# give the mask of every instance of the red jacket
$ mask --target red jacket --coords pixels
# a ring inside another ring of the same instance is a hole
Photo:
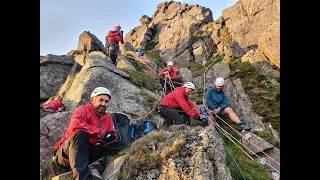
[[[185,93],[184,88],[185,87],[177,87],[173,91],[166,95],[160,103],[160,105],[161,105],[177,109],[181,109],[192,118],[196,115],[200,116],[199,112],[196,110],[193,104],[189,99]]]
[[[108,42],[114,42],[118,43],[121,42],[121,44],[124,44],[124,40],[123,39],[116,31],[111,31],[111,29],[108,33],[108,37],[107,38]]]
[[[169,74],[172,80],[176,78],[176,75],[177,69],[173,67],[172,68],[169,72]],[[165,71],[168,71],[168,67],[166,67],[160,71],[158,75],[161,76],[163,75]],[[167,81],[170,79],[166,78]]]
[[[100,139],[101,134],[107,130],[117,131],[114,128],[113,122],[111,116],[107,113],[103,114],[100,118],[100,125],[99,127],[98,121],[98,117],[97,117],[93,108],[93,105],[90,101],[88,104],[80,106],[73,112],[70,122],[65,133],[61,139],[61,140],[56,143],[54,149],[54,151],[58,149],[64,142],[66,140],[75,133],[79,131],[79,130],[83,130],[89,134],[89,140],[91,144],[94,144],[98,142],[101,142],[101,137]]]

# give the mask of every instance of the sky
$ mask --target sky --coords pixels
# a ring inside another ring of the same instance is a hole
[[[44,56],[48,54],[61,55],[66,55],[70,50],[77,49],[79,37],[84,31],[89,31],[93,34],[104,44],[104,38],[109,30],[113,30],[115,24],[120,24],[124,33],[124,35],[134,28],[140,25],[139,20],[143,14],[152,17],[157,5],[166,0],[82,0],[40,0],[40,55]],[[186,3],[190,5],[198,4],[201,6],[208,8],[212,11],[213,20],[218,19],[222,14],[222,10],[223,10],[235,4],[239,0],[174,0],[177,2]]]

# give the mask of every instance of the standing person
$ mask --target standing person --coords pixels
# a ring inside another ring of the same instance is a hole
[[[174,87],[171,87],[170,84],[174,84],[172,82],[175,78],[176,80],[177,70],[174,66],[173,68],[173,63],[174,62],[170,61],[166,64],[168,65],[158,73],[158,76],[160,76],[160,83],[162,88],[166,90],[166,93],[168,93],[172,91]],[[166,87],[165,85],[166,83]]]
[[[195,120],[200,120],[200,114],[195,108],[192,102],[190,101],[189,96],[193,91],[195,89],[195,85],[191,82],[187,82],[182,86],[184,87],[178,87],[164,97],[160,103],[160,115],[165,119],[164,124],[164,125],[179,124],[186,124],[190,126],[190,118],[194,119]]]
[[[73,175],[73,179],[78,180],[86,180],[91,178],[98,179],[103,179],[101,175],[105,169],[107,157],[117,153],[107,147],[116,140],[118,136],[116,133],[111,116],[105,112],[108,107],[108,104],[111,98],[111,93],[106,87],[96,87],[91,95],[90,102],[75,109],[73,113],[69,124],[61,140],[56,143],[54,149],[53,167],[57,168],[71,169]]]
[[[205,100],[208,107],[211,111],[213,114],[224,115],[228,115],[228,116],[231,120],[239,125],[238,128],[240,130],[244,130],[242,129],[249,131],[252,129],[243,123],[245,122],[241,122],[238,116],[233,112],[232,108],[228,106],[228,100],[227,96],[223,90],[224,84],[224,79],[220,77],[216,79],[214,87],[208,89],[205,95]]]
[[[120,50],[119,46],[119,42],[122,44],[124,44],[123,35],[123,31],[121,30],[121,26],[118,24],[116,24],[113,31],[111,30],[109,31],[105,41],[106,41],[106,47],[109,51],[110,59],[111,59],[111,63],[115,65],[116,64],[116,60],[119,54]]]

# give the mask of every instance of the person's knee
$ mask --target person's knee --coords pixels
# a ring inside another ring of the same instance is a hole
[[[184,119],[180,114],[179,116],[177,116],[174,120],[174,124],[176,125],[185,124],[186,123]]]
[[[223,111],[227,113],[228,114],[233,112],[232,108],[228,107],[226,107]]]
[[[82,130],[81,130],[77,132],[76,132],[74,136],[74,139],[85,140],[89,141],[89,134],[86,132]]]

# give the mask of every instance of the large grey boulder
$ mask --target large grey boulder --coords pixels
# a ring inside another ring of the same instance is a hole
[[[141,89],[134,85],[130,81],[126,80],[130,77],[126,72],[120,70],[110,63],[102,59],[91,57],[87,59],[86,63],[73,82],[69,90],[65,95],[62,101],[66,108],[70,110],[74,110],[78,106],[89,102],[90,95],[94,88],[101,86],[108,88],[111,92],[112,96],[111,100],[109,104],[109,112],[123,112],[130,115],[138,116],[142,116],[146,114],[151,109],[143,105],[145,100],[140,93]]]
[[[81,53],[89,52],[94,51],[100,51],[104,53],[106,53],[106,49],[104,45],[94,34],[90,33],[90,31],[84,31],[79,37],[77,51]]]
[[[62,137],[69,123],[72,112],[68,111],[64,112],[60,112],[49,114],[40,119],[40,173],[40,179],[42,179],[49,176],[50,171],[50,165],[52,160],[53,150],[55,143],[59,141]]]
[[[239,79],[234,79],[236,80],[231,79],[227,79],[226,81],[225,79],[225,91],[228,97],[229,105],[241,120],[250,126],[251,128],[256,129],[264,129],[265,127],[262,121],[263,117],[259,116],[256,112],[254,112],[252,108],[252,104],[248,96],[245,92],[244,89],[241,84],[241,80]]]
[[[75,63],[74,58],[75,57],[63,55],[60,56],[49,54],[45,56],[40,57],[40,98],[47,99],[57,94],[61,85],[64,83],[67,78],[68,74],[71,69],[72,65]]]

